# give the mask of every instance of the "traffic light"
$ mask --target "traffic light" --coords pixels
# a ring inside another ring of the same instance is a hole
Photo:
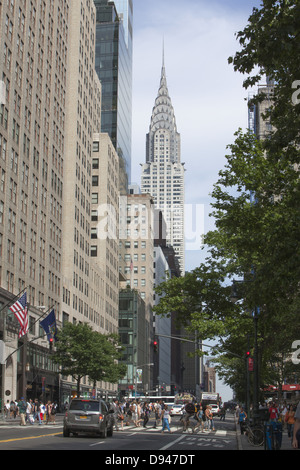
[[[53,344],[53,338],[52,335],[49,339],[49,346],[50,354],[52,352]]]
[[[153,349],[156,354],[158,351],[158,342],[155,340],[154,339],[153,345]]]
[[[250,351],[247,351],[246,353],[246,357],[249,358],[251,354]]]

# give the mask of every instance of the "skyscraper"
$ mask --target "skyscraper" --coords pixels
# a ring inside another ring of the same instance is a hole
[[[150,193],[153,197],[157,209],[162,210],[167,226],[167,244],[172,245],[179,260],[181,273],[184,273],[184,168],[184,163],[181,163],[181,139],[177,129],[174,110],[169,93],[167,85],[166,72],[163,53],[163,60],[159,90],[152,113],[149,131],[146,142],[146,163],[142,165],[141,186],[142,193]]]
[[[96,40],[96,52],[95,61],[96,71],[102,84],[102,109],[101,132],[108,133],[119,155],[124,159],[127,174],[130,181],[131,171],[132,118],[132,29],[133,7],[132,0],[118,0],[114,2],[106,0],[94,0],[97,11]]]

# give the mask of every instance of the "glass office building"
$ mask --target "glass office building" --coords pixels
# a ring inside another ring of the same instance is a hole
[[[131,157],[132,135],[132,25],[133,9],[132,0],[121,0],[113,2],[106,0],[94,0],[97,11],[96,40],[96,55],[95,59],[96,71],[102,84],[102,124],[101,131],[109,134],[114,145],[118,153],[124,159],[129,182],[131,178]]]

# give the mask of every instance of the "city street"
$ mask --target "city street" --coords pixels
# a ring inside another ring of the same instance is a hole
[[[201,450],[237,450],[237,436],[233,416],[229,415],[225,422],[215,418],[216,431],[207,432],[183,433],[177,429],[178,417],[173,417],[171,425],[171,435],[167,431],[161,435],[161,425],[157,429],[153,429],[153,420],[151,419],[147,428],[130,426],[124,426],[124,430],[115,431],[112,438],[102,439],[98,436],[86,436],[82,435],[75,437],[64,438],[62,432],[62,416],[58,417],[56,425],[28,425],[22,428],[16,423],[1,424],[0,429],[0,451],[5,450],[95,450],[108,451],[106,455],[112,457],[114,451],[118,451],[118,456],[124,455],[133,457],[143,451],[143,456],[152,455],[150,451],[154,451],[152,459],[161,452],[165,455],[176,455],[181,456],[181,463],[189,463],[182,460],[194,454],[197,461],[197,453]]]

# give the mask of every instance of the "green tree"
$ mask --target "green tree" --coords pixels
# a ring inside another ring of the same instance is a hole
[[[237,33],[237,38],[242,49],[229,59],[229,63],[233,64],[234,70],[248,76],[244,82],[245,89],[260,83],[267,75],[275,84],[271,105],[266,113],[266,119],[269,119],[273,127],[271,134],[264,144],[271,152],[268,158],[279,159],[286,158],[294,163],[299,162],[300,120],[299,88],[300,72],[299,49],[300,17],[300,6],[298,0],[263,0],[260,8],[254,8],[246,26],[243,30]],[[254,99],[259,100],[265,99],[263,94]]]
[[[98,380],[104,380],[108,382],[116,383],[120,377],[125,375],[124,365],[118,363],[121,351],[118,339],[115,335],[104,335],[94,331],[88,324],[84,323],[73,324],[67,322],[57,335],[56,350],[52,357],[55,363],[61,365],[61,374],[73,376],[77,383],[77,395],[80,396],[80,385],[81,379],[85,376],[89,376],[94,382]]]

